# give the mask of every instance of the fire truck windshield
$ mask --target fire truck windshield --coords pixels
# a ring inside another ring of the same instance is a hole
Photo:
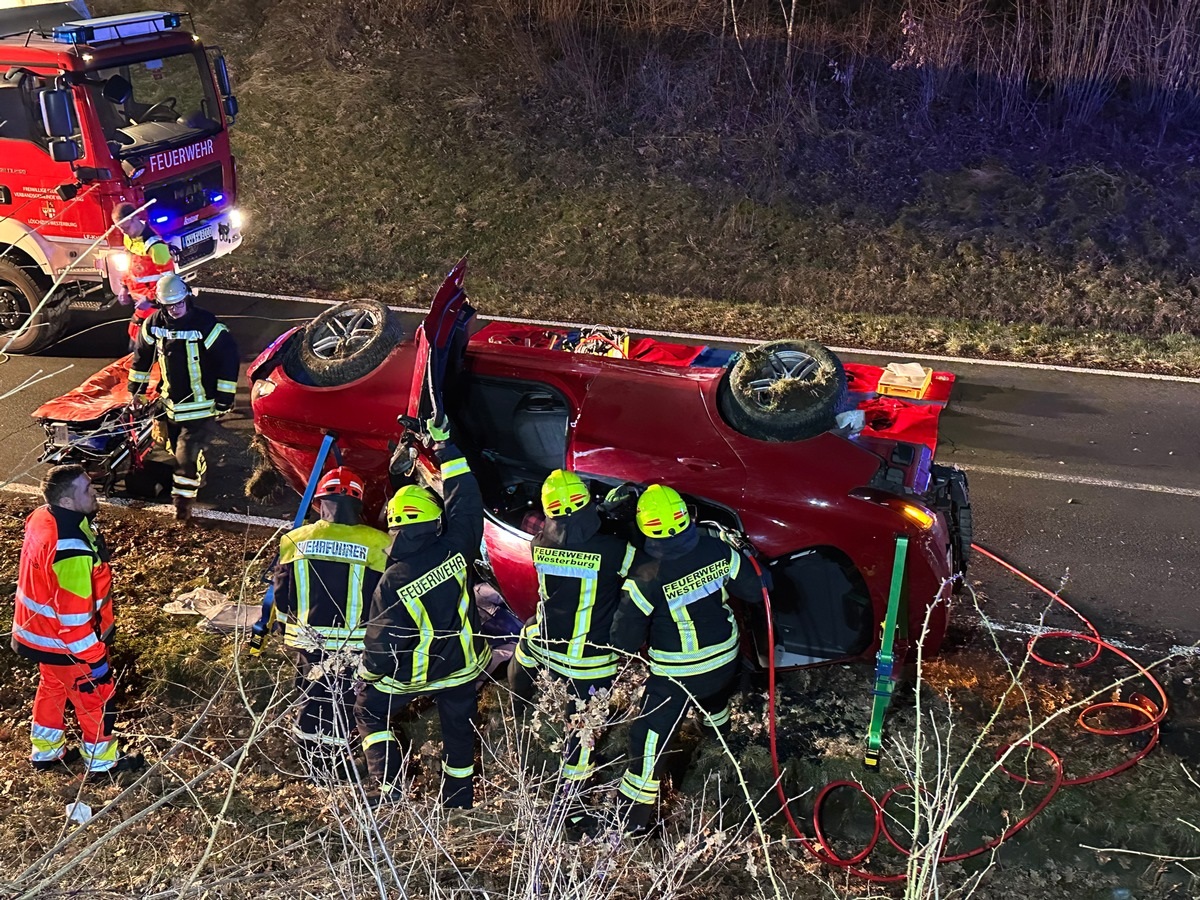
[[[84,80],[111,151],[116,158],[143,152],[157,145],[185,142],[220,131],[220,114],[206,58],[198,51],[129,63],[89,72]]]

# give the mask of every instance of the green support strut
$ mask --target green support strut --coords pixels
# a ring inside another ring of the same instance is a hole
[[[864,764],[869,767],[877,767],[880,759],[884,718],[895,688],[894,668],[895,664],[894,649],[903,592],[905,563],[909,537],[902,535],[897,535],[889,599],[881,639],[881,646],[877,656],[872,708]]]

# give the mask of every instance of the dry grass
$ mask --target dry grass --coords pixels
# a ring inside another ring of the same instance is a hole
[[[990,4],[966,0],[769,7],[631,2],[615,6],[580,2],[476,5],[260,0],[247,15],[220,3],[195,3],[199,29],[230,49],[244,112],[234,134],[250,227],[245,248],[211,273],[212,279],[266,288],[425,302],[428,282],[466,250],[472,255],[472,287],[488,312],[542,315],[561,310],[581,320],[702,331],[723,320],[734,334],[763,337],[810,336],[834,343],[1196,373],[1200,324],[1200,203],[1187,135],[1175,136],[1193,101],[1194,0],[1165,0],[1126,16],[1118,1]],[[1110,95],[1115,77],[1120,88],[1087,125],[1098,92]]]
[[[307,781],[289,738],[292,666],[275,641],[266,657],[251,661],[226,638],[200,633],[159,611],[163,602],[189,586],[209,586],[234,594],[257,587],[260,551],[272,545],[266,534],[236,535],[200,526],[164,526],[172,552],[133,554],[145,525],[137,513],[105,509],[121,602],[117,650],[122,728],[127,748],[145,750],[157,765],[133,786],[82,786],[77,778],[30,772],[25,763],[32,670],[4,655],[0,696],[11,713],[0,732],[3,820],[0,824],[0,890],[9,897],[65,898],[84,887],[98,896],[260,898],[330,895],[440,897],[495,895],[552,898],[694,897],[880,897],[869,885],[825,870],[792,846],[775,810],[762,694],[739,697],[728,749],[701,740],[689,724],[672,756],[662,802],[663,835],[634,846],[612,836],[571,843],[562,829],[562,786],[556,778],[564,721],[592,731],[615,710],[626,712],[599,745],[609,762],[589,802],[607,823],[637,681],[623,677],[618,691],[579,710],[564,694],[548,691],[533,725],[520,726],[505,692],[489,689],[483,695],[478,807],[472,813],[447,815],[438,807],[437,724],[431,709],[419,710],[405,726],[417,751],[409,761],[410,800],[377,816],[367,810],[360,785],[328,789]],[[946,760],[977,754],[959,773],[963,794],[974,792],[946,847],[963,850],[1030,808],[1041,795],[995,775],[991,752],[1057,714],[1037,735],[1067,758],[1070,775],[1110,765],[1130,753],[1129,742],[1082,735],[1060,711],[1129,673],[1107,665],[1077,676],[1032,671],[1014,694],[1012,675],[1020,647],[989,648],[986,639],[958,649],[925,667],[918,709],[900,694],[886,726],[894,749],[879,773],[861,768],[861,747],[870,701],[868,668],[838,666],[789,674],[779,684],[780,748],[786,788],[802,821],[818,787],[839,778],[859,779],[878,798],[890,785],[915,778],[901,746],[938,721]],[[976,900],[1007,897],[1016,885],[1030,900],[1050,900],[1100,884],[1137,883],[1139,898],[1168,898],[1180,879],[1125,871],[1114,858],[1106,863],[1078,845],[1160,849],[1168,856],[1196,855],[1200,800],[1170,752],[1160,749],[1135,770],[1097,785],[1063,792],[1033,826],[1002,849],[1003,879],[973,865],[940,867],[935,874],[940,895],[977,884]],[[839,851],[853,853],[870,832],[861,806],[841,797],[826,807],[825,828]],[[24,508],[9,499],[0,501],[0,580],[13,578]],[[1197,716],[1194,661],[1164,667],[1163,676],[1185,722]],[[83,829],[66,824],[63,805],[76,799],[88,803],[99,817]],[[883,848],[868,863],[875,872],[903,870],[905,861]],[[899,797],[891,816],[913,812]]]

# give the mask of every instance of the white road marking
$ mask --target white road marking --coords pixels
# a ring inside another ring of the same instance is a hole
[[[1013,361],[997,360],[928,354],[906,354],[890,351],[830,346],[835,353],[885,357],[893,359],[905,358],[963,365],[972,365],[1130,378],[1145,380],[1200,384],[1200,377],[1183,376]],[[756,339],[641,329],[631,329],[635,334],[693,342],[722,342],[751,346],[763,343]],[[284,295],[210,287],[205,287],[210,292],[261,299],[277,300],[333,306],[345,301],[319,298]],[[491,321],[535,325],[546,327],[586,327],[579,324],[552,320],[480,315],[480,318]],[[429,310],[423,307],[389,306],[398,312],[422,314]]]
[[[1071,630],[1067,628],[1058,628],[1021,622],[1013,623],[999,623],[981,614],[981,624],[990,629],[1000,632],[1028,636]],[[1200,645],[1173,645],[1164,653],[1169,656],[1187,656],[1200,658]],[[1132,645],[1119,640],[1102,637],[1102,640],[1124,651],[1148,653],[1161,652],[1145,646]]]
[[[1033,471],[999,467],[958,464],[964,471],[1020,478],[1026,478],[1063,483],[1160,493],[1195,498],[1200,498],[1200,489],[1151,484],[1085,476]]]

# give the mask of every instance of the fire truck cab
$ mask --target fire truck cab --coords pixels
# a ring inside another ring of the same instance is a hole
[[[129,261],[120,230],[110,230],[113,209],[122,202],[149,206],[142,214],[153,230],[170,244],[178,271],[186,274],[240,246],[242,218],[236,206],[236,168],[227,133],[238,109],[220,48],[208,48],[185,26],[186,15],[154,11],[91,19],[83,1],[48,3],[26,0],[0,0],[0,352],[31,353],[47,347],[66,329],[71,305],[97,308],[117,291]]]

